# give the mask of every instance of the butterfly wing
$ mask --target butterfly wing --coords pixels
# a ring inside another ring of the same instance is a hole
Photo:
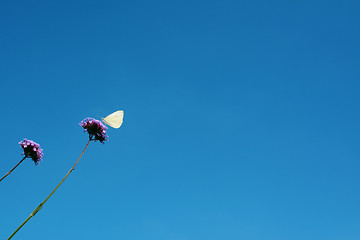
[[[102,118],[102,121],[106,124],[114,128],[118,128],[122,125],[123,121],[124,111],[123,113],[122,109],[111,114],[104,118]]]

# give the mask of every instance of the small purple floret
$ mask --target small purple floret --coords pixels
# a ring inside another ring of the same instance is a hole
[[[108,136],[106,132],[107,127],[100,121],[92,118],[87,118],[80,122],[80,127],[81,125],[86,133],[87,131],[91,139],[93,136],[95,141],[99,140],[102,144],[103,142],[108,140]]]
[[[43,157],[43,149],[41,149],[39,144],[31,140],[24,139],[18,144],[20,144],[24,152],[21,154],[26,156],[24,157],[30,158],[34,161],[35,165],[38,165],[42,159]]]

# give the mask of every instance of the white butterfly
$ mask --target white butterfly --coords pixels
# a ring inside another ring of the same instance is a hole
[[[123,121],[124,112],[122,109],[111,114],[104,118],[102,118],[102,121],[106,124],[114,128],[118,128],[122,125]]]

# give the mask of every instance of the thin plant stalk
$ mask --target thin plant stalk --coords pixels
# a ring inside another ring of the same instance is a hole
[[[89,140],[81,154],[73,166],[61,181],[49,195],[43,202],[39,204],[39,205],[30,215],[12,234],[8,239],[9,240],[35,215],[43,206],[48,200],[55,192],[65,180],[74,169],[77,164],[83,155],[88,146],[93,139],[90,136]]]
[[[0,179],[0,182],[6,177],[11,174],[13,170],[14,170],[24,161],[27,156],[24,156],[23,160],[22,158],[21,160],[18,164],[17,162],[17,165],[14,167],[6,174]]]

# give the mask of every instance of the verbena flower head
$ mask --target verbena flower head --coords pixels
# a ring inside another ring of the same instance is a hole
[[[94,137],[95,142],[96,141],[99,140],[102,144],[103,142],[108,140],[108,136],[106,132],[107,127],[100,121],[93,118],[87,118],[80,122],[80,124],[84,129],[85,132],[88,132],[90,138]]]
[[[24,139],[20,142],[19,143],[22,148],[24,152],[21,154],[26,156],[24,157],[30,158],[34,161],[35,165],[38,165],[42,159],[43,157],[43,149],[41,149],[39,144],[31,140]]]

